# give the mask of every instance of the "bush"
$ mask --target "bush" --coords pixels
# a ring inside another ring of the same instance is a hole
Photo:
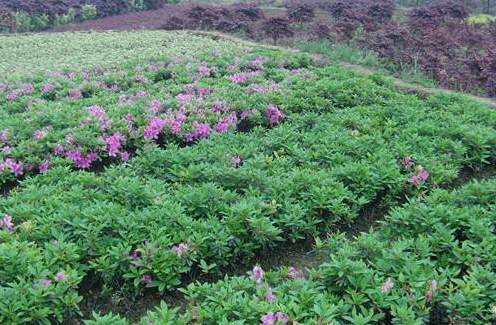
[[[88,4],[81,6],[81,15],[83,20],[91,20],[96,18],[97,16],[97,10],[96,6]]]
[[[276,43],[279,39],[295,35],[290,26],[290,21],[284,18],[274,17],[270,18],[263,23],[262,28],[264,32],[268,37],[272,38],[273,42]]]

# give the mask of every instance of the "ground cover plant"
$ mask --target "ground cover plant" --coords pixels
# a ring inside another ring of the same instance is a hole
[[[75,50],[39,65],[41,72],[67,60],[73,63],[70,70],[39,74],[21,70],[3,85],[0,97],[1,115],[1,183],[6,190],[21,180],[20,185],[0,201],[0,259],[0,323],[54,322],[73,319],[88,287],[110,292],[121,290],[131,297],[172,290],[182,286],[196,274],[221,275],[225,269],[250,260],[262,249],[275,248],[337,229],[339,225],[354,223],[370,205],[388,209],[412,197],[421,200],[434,189],[452,184],[463,170],[494,163],[496,153],[496,112],[462,97],[432,97],[425,100],[399,93],[379,75],[363,77],[302,54],[246,46],[241,43],[194,36],[189,33],[142,33],[174,44],[147,51],[139,41],[124,47],[132,33],[89,34],[96,45],[113,38],[116,51],[148,53],[130,62],[112,57],[98,64],[72,61],[85,51]],[[202,310],[211,308],[191,287],[188,296],[198,295],[199,313],[183,313],[163,305],[146,316],[142,322],[231,322],[258,323],[266,311],[266,322],[299,319],[290,309],[265,310],[268,305],[252,306],[257,310],[234,318],[227,307],[209,316]],[[368,318],[376,322],[388,315],[408,319],[426,317],[414,307],[412,317],[402,310],[390,312],[381,300],[342,303],[337,317],[357,306],[351,321]],[[126,323],[119,315],[95,316],[97,323]],[[469,318],[474,309],[459,312],[456,301],[446,308]],[[379,268],[373,278],[380,282],[385,271]],[[260,269],[256,269],[256,280],[262,284]],[[46,35],[30,36],[33,40],[46,39]],[[55,34],[45,47],[58,42]],[[472,303],[489,307],[484,299]],[[457,266],[450,259],[442,266]],[[390,274],[392,283],[403,281]],[[45,62],[41,56],[32,62]]]

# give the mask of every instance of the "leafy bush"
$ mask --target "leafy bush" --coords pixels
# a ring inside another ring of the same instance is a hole
[[[95,19],[97,16],[97,10],[96,6],[90,4],[86,4],[81,7],[81,11],[82,19],[84,20],[88,20]]]

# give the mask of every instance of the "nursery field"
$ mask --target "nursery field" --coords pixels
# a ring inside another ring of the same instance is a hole
[[[0,36],[0,124],[0,308],[0,324],[488,324],[496,320],[496,111],[460,95],[421,97],[401,93],[381,75],[361,76],[311,55],[187,32],[131,31]],[[314,240],[320,262],[307,265],[288,256],[284,265],[260,260],[283,256],[290,247]]]

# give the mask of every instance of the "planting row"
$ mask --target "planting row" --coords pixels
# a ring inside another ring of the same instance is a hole
[[[53,168],[44,175],[28,178],[19,189],[0,201],[0,210],[3,214],[1,235],[5,261],[0,264],[1,323],[14,323],[61,318],[74,311],[79,300],[75,290],[83,276],[86,283],[101,282],[105,287],[137,292],[178,287],[189,273],[219,274],[225,267],[252,258],[257,251],[332,229],[334,224],[353,221],[364,208],[373,204],[389,207],[403,199],[405,195],[422,196],[432,188],[452,182],[463,167],[488,162],[495,157],[495,112],[461,99],[436,97],[424,102],[412,96],[394,95],[384,88],[383,96],[370,97],[370,80],[357,78],[334,68],[317,69],[320,80],[295,79],[300,96],[292,97],[291,107],[301,113],[289,113],[276,128],[256,127],[249,133],[216,134],[191,146],[182,147],[171,143],[164,150],[151,143],[142,147],[136,156],[125,164],[112,166],[99,174],[62,167]],[[325,113],[331,102],[340,103],[341,109]],[[342,88],[334,87],[337,78],[350,87]],[[343,89],[353,89],[353,95],[346,94]],[[302,96],[307,92],[313,93],[312,97]],[[249,319],[261,317],[255,313]]]
[[[426,199],[419,202],[413,201],[400,208],[394,209],[386,218],[379,230],[360,235],[356,240],[350,241],[339,235],[330,237],[324,245],[330,252],[327,262],[316,268],[304,271],[290,266],[275,272],[266,272],[256,265],[249,276],[227,278],[216,283],[192,284],[183,290],[189,303],[185,313],[180,313],[169,309],[163,304],[142,319],[141,323],[152,320],[159,323],[182,324],[200,323],[205,324],[377,324],[387,323],[410,324],[451,324],[455,323],[476,324],[488,324],[496,321],[496,274],[494,268],[496,261],[496,237],[495,233],[496,199],[496,180],[479,183],[471,183],[454,192],[435,190]],[[102,324],[111,319],[116,324],[128,324],[127,320],[115,315],[97,316],[88,324]]]

